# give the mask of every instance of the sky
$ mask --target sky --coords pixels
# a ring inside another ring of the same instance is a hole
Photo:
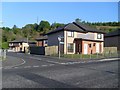
[[[38,25],[40,21],[43,20],[49,21],[50,23],[51,24],[55,22],[62,23],[69,23],[75,21],[76,18],[79,18],[84,21],[95,22],[101,22],[118,21],[118,3],[116,2],[73,2],[75,3],[71,2],[3,2],[2,5],[2,16],[3,26],[12,28],[14,24],[15,25],[16,25],[20,28],[26,25],[27,24],[32,24],[37,22],[37,16],[38,18]]]

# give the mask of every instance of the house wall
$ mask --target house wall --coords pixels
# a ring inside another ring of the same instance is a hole
[[[82,41],[82,54],[85,54],[85,50],[84,45],[87,44],[87,54],[101,53],[103,52],[103,42],[99,42],[87,41]],[[89,47],[89,44],[91,44],[91,47]],[[94,45],[95,42],[95,47]],[[97,48],[98,48],[98,49],[97,50]]]
[[[60,36],[64,37],[64,31],[59,31],[61,32],[57,32],[53,34],[48,35],[48,46],[58,46],[59,44],[58,40],[58,36]],[[64,50],[64,45],[60,45],[60,51],[63,52]],[[63,41],[64,43],[64,40]]]
[[[87,39],[94,40],[98,40],[103,41],[104,39],[104,34],[100,34],[102,35],[102,38],[101,39],[97,39],[97,34],[99,33],[91,33],[93,32],[83,33],[77,32],[77,38]]]
[[[67,32],[69,32],[65,30],[64,33],[64,54],[74,54],[75,52],[75,46],[74,38],[78,37],[77,36],[77,32],[74,32],[74,37],[68,37],[68,36]],[[67,47],[68,47],[68,43],[73,43],[74,45],[74,50],[73,48],[74,51],[72,52],[68,52]]]
[[[22,49],[23,52],[25,47],[25,51],[29,46],[28,43],[22,43],[22,47],[21,45]]]
[[[117,47],[117,50],[120,51],[120,36],[114,36],[112,37],[105,37],[105,41],[104,46],[107,47]]]
[[[19,52],[20,50],[20,48],[21,44],[19,43],[9,43],[9,48],[13,50],[15,52]]]
[[[43,41],[37,41],[37,46],[43,46]]]
[[[9,48],[13,50],[15,52],[24,52],[24,46],[26,51],[29,46],[28,43],[23,42],[23,43],[16,42],[14,43],[9,43]],[[31,44],[31,46],[34,46],[36,44]]]
[[[57,32],[53,34],[48,35],[48,46],[53,46],[54,45],[58,46],[58,36],[60,36],[64,37],[64,31],[59,31],[61,32]]]
[[[95,33],[90,33],[92,32],[87,33],[83,33],[77,32],[77,38],[88,39],[94,40],[95,36]]]
[[[44,43],[49,40],[40,40],[42,41],[37,41],[36,46],[47,46],[47,43]]]
[[[68,37],[68,33],[67,32],[69,31],[66,30],[52,34],[48,35],[48,46],[55,46],[53,45],[58,46],[58,37],[59,35],[65,38],[64,39],[63,42],[64,40],[64,45],[61,45],[60,48],[61,52],[63,52],[65,54],[75,54],[76,50],[75,52],[76,48],[75,45],[76,47],[74,40],[76,38],[80,38],[94,40],[98,40],[103,41],[104,40],[104,36],[102,33],[102,38],[101,39],[97,39],[97,33],[91,33],[91,32],[84,34],[86,33],[74,32],[74,36],[72,37]],[[90,42],[93,46],[93,43],[98,43],[97,46],[98,44],[101,49],[100,48],[99,53],[102,53],[103,51],[103,47],[104,43],[103,42],[99,42],[87,41],[83,41],[82,44],[82,52],[84,55],[84,47],[83,49],[85,43],[86,44],[90,44]],[[89,48],[88,46],[88,54],[90,54],[92,50],[92,53],[97,53],[96,52],[96,46],[93,47],[92,45],[92,48]],[[73,52],[68,52],[68,43],[72,43],[74,47],[73,50]]]
[[[104,39],[104,35],[102,34],[101,33],[102,37],[101,39],[97,39],[97,33],[91,33],[91,32],[84,34],[86,33],[74,32],[74,37],[68,37],[67,32],[69,31],[64,31],[64,54],[74,54],[76,49],[75,45],[76,47],[74,40],[76,38],[88,39],[93,40],[98,40],[103,41]],[[89,48],[88,46],[88,54],[90,54],[92,50],[92,53],[96,53],[96,46],[93,46],[93,42],[94,43],[98,44],[100,49],[99,48],[99,53],[102,53],[103,51],[104,43],[102,42],[96,42],[86,41],[82,41],[82,52],[84,55],[84,44],[88,44],[86,45],[91,44],[92,46],[92,48]],[[74,45],[74,51],[72,53],[67,51],[67,44],[69,43],[73,43]]]
[[[119,39],[120,41],[120,36],[115,36],[113,37],[105,37],[105,47],[114,47],[117,46],[115,47],[119,46],[120,42]]]

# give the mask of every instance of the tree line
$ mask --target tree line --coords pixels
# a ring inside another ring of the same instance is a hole
[[[11,28],[7,27],[3,27],[2,30],[2,42],[8,42],[16,39],[27,38],[27,37],[31,40],[33,40],[38,37],[47,33],[50,31],[55,29],[61,26],[65,25],[66,24],[56,23],[56,22],[51,25],[50,24],[48,21],[42,21],[38,24],[36,23],[32,24],[28,24],[21,28],[19,28],[15,25]]]
[[[2,27],[2,45],[3,43],[2,47],[4,48],[8,47],[8,44],[6,44],[10,41],[23,38],[27,38],[27,36],[29,40],[35,40],[35,38],[37,38],[57,28],[61,26],[63,26],[66,24],[62,23],[57,23],[55,22],[51,24],[47,21],[43,20],[38,24],[36,23],[32,24],[28,24],[21,28],[18,28],[15,24],[12,28],[6,27]],[[77,18],[76,20],[75,18],[75,22],[79,22],[84,24],[88,24],[94,27],[101,26],[107,26],[116,27],[120,26],[120,22],[95,22],[93,23],[80,20],[82,19]],[[107,32],[113,31],[113,30],[117,28],[111,28],[101,27],[103,28],[99,28],[99,29],[104,31]]]

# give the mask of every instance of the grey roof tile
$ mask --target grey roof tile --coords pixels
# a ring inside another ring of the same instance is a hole
[[[117,30],[116,30],[112,32],[105,34],[105,37],[109,37],[116,36],[120,36],[120,29],[119,29]]]
[[[76,26],[77,24],[77,26],[85,31],[90,32],[91,32],[104,33],[106,33],[93,27],[86,24],[81,23],[77,22],[73,22]]]

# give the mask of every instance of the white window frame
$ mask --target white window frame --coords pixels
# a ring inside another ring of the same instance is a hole
[[[67,50],[69,53],[73,53],[74,51],[74,44],[72,43],[68,43],[67,46]],[[69,52],[69,44],[72,44],[73,46],[73,47]]]
[[[67,34],[68,37],[74,37],[74,31],[68,31]]]
[[[102,34],[98,33],[97,35],[97,39],[102,39]]]

